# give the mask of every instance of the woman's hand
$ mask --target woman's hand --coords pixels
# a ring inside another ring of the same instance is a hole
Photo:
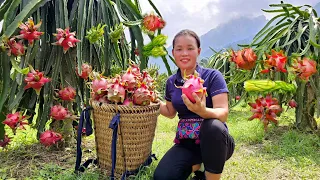
[[[191,102],[186,95],[182,94],[182,96],[181,96],[184,103],[190,111],[191,111],[199,115],[204,113],[206,110],[206,96],[204,93],[200,99],[199,97],[196,93],[192,93],[192,95],[194,98],[196,102],[194,103]]]

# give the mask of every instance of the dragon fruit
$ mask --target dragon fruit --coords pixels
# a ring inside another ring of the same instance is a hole
[[[192,93],[196,93],[199,97],[201,99],[204,94],[205,96],[206,92],[206,87],[203,87],[204,80],[199,77],[197,72],[195,72],[194,75],[189,75],[186,81],[185,82],[182,87],[177,87],[182,89],[182,94],[185,94],[189,100],[193,103],[197,102],[196,101],[192,95]]]
[[[129,106],[133,105],[133,101],[131,99],[127,98],[123,101],[123,104],[121,105],[125,105]]]
[[[285,69],[286,61],[287,63],[287,58],[284,54],[282,50],[278,52],[272,49],[271,55],[267,55],[268,60],[265,60],[264,65],[267,68],[263,70],[262,69],[261,73],[269,73],[271,70],[285,73],[288,71]]]
[[[113,83],[109,85],[108,92],[108,99],[110,102],[117,103],[123,103],[124,99],[125,99],[126,91],[123,85],[123,84],[120,83],[120,78],[116,77],[113,81],[114,81]]]
[[[150,91],[149,91],[147,86],[145,84],[141,84],[141,86],[137,89],[135,91],[133,95],[133,100],[134,104],[144,106],[149,105],[151,101],[151,96]]]
[[[257,56],[253,50],[251,49],[253,48],[245,48],[241,50],[240,50],[236,52],[235,53],[232,49],[232,54],[231,61],[235,63],[237,66],[237,68],[248,70],[250,70],[255,66],[257,58]]]
[[[83,63],[81,66],[81,73],[82,71],[81,75],[79,74],[78,69],[77,67],[76,70],[76,74],[81,78],[87,80],[89,76],[89,75],[92,71],[92,67],[88,64],[87,63]]]
[[[5,120],[1,123],[8,125],[13,131],[15,135],[16,128],[20,127],[20,129],[25,129],[24,125],[25,125],[29,124],[26,122],[22,122],[28,119],[30,117],[28,116],[23,116],[21,112],[17,112],[15,113],[11,113],[7,115]]]
[[[154,89],[153,85],[154,81],[153,79],[148,72],[144,71],[142,74],[142,78],[141,82],[146,84],[149,88]]]
[[[59,91],[59,96],[62,100],[66,101],[70,101],[74,100],[74,99],[76,95],[76,91],[73,87],[69,86],[71,87],[67,87]]]
[[[292,108],[296,108],[298,106],[296,101],[293,99],[292,99],[288,102],[288,106]]]
[[[143,24],[142,29],[150,33],[154,33],[157,29],[161,29],[164,28],[165,24],[166,24],[164,20],[160,17],[156,15],[152,14],[151,14],[144,16],[142,23]]]
[[[108,81],[108,80],[102,77],[99,77],[95,79],[92,82],[92,87],[91,85],[92,91],[96,94],[100,94],[106,91],[107,91],[109,82]]]
[[[309,59],[305,57],[301,60],[300,56],[299,58],[295,59],[294,62],[293,66],[294,70],[300,79],[307,81],[308,81],[310,76],[311,76],[317,72],[317,68],[316,70],[317,65],[316,61]]]
[[[47,147],[52,145],[55,144],[62,139],[62,135],[53,131],[49,130],[46,131],[40,134],[40,143]]]
[[[0,147],[4,147],[3,148],[7,146],[8,144],[9,146],[9,142],[12,140],[6,135],[5,134],[4,139],[0,140]]]
[[[248,103],[251,108],[251,110],[254,114],[248,120],[259,119],[263,122],[265,131],[267,130],[267,127],[270,121],[276,124],[279,122],[275,119],[275,118],[280,115],[280,114],[282,111],[282,109],[278,103],[278,101],[276,98],[272,98],[272,97],[270,94],[265,97],[265,98],[261,96],[255,100],[255,103]]]
[[[51,109],[50,115],[53,119],[58,120],[62,120],[67,119],[71,117],[71,115],[67,108],[62,107],[64,106],[58,105],[54,105],[56,106],[52,106]]]
[[[241,96],[237,95],[235,98],[237,101],[241,99]]]
[[[27,78],[26,76],[25,81],[27,84],[24,88],[25,90],[31,88],[32,88],[36,91],[37,95],[40,95],[40,92],[43,85],[51,81],[49,80],[51,79],[44,77],[43,72],[39,72],[38,70],[34,70],[30,65],[30,69],[31,71],[27,74]]]
[[[125,74],[122,75],[122,83],[123,83],[125,88],[129,90],[133,90],[136,86],[137,82],[136,77],[132,72],[132,69],[130,68],[129,67]]]
[[[15,39],[16,38],[11,38],[6,41],[4,45],[7,50],[8,48],[8,56],[14,55],[15,56],[20,56],[25,54],[25,48],[22,42],[22,41],[17,42]]]
[[[58,45],[63,47],[63,50],[65,54],[69,49],[71,47],[75,47],[77,42],[79,42],[81,41],[77,39],[73,36],[75,36],[75,32],[70,32],[70,30],[71,29],[67,28],[64,30],[60,28],[57,29],[57,34],[54,34],[54,37],[55,35],[57,41],[55,43],[51,43],[54,45]]]
[[[130,66],[132,74],[137,78],[140,78],[141,76],[141,74],[140,69],[138,65],[133,63],[134,62],[130,62]]]
[[[21,35],[15,36],[18,38],[28,40],[29,45],[32,45],[34,41],[34,40],[38,40],[43,33],[44,32],[41,32],[37,31],[41,25],[42,24],[41,20],[38,24],[35,25],[32,17],[27,19],[29,20],[28,21],[24,23],[20,23],[19,28],[21,29],[20,34]]]

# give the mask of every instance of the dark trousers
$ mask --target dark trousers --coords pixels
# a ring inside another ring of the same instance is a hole
[[[197,164],[204,163],[205,170],[211,173],[218,174],[222,173],[225,162],[227,160],[232,156],[235,146],[234,141],[227,129],[221,121],[213,119],[204,120],[201,126],[200,133],[200,144],[195,144],[195,140],[180,140],[180,144],[175,144],[164,156],[159,163],[154,173],[154,180],[183,180],[187,179],[192,172],[192,166]]]

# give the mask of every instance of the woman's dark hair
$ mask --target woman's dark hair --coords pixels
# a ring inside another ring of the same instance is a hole
[[[185,30],[182,30],[176,34],[173,40],[173,44],[172,42],[173,48],[174,48],[176,38],[183,35],[188,35],[194,37],[196,41],[198,49],[199,47],[200,49],[200,40],[197,34],[193,31],[188,29],[183,29]]]

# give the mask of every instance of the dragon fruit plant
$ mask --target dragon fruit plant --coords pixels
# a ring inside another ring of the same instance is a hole
[[[141,72],[138,65],[131,63],[130,66],[124,73],[115,75],[115,77],[105,77],[101,75],[96,72],[92,72],[90,77],[93,81],[89,83],[91,91],[91,98],[96,101],[111,104],[126,105],[130,105],[145,106],[158,102],[157,94],[155,91],[155,84],[154,80],[147,71]]]
[[[261,97],[263,96],[258,97],[255,101],[255,103],[248,103],[251,108],[251,110],[254,114],[249,118],[249,120],[258,119],[264,124],[264,128],[266,132],[267,131],[267,127],[270,122],[272,122],[276,124],[278,124],[278,122],[276,118],[281,114],[282,110],[277,99],[272,97],[269,93],[266,97]]]

